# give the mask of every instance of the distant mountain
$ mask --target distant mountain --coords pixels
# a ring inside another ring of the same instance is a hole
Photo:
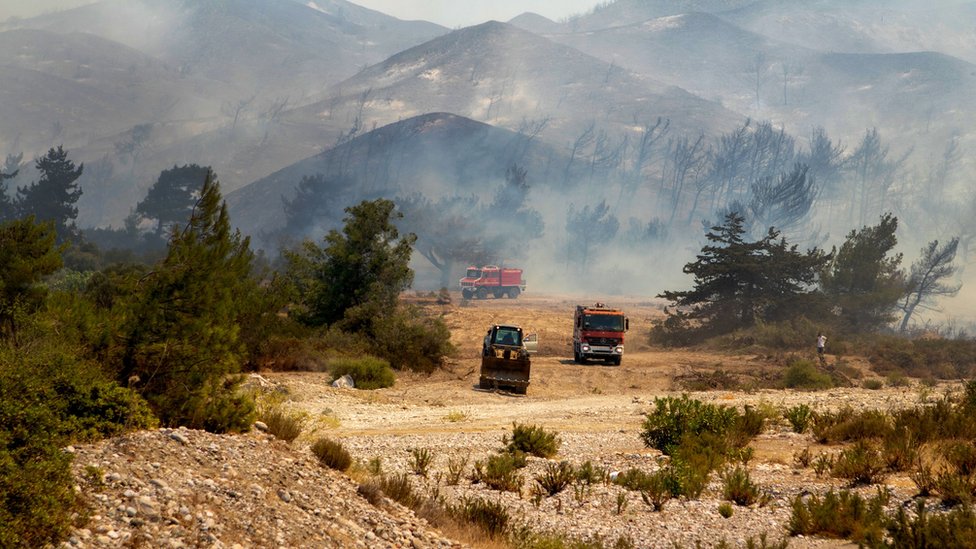
[[[456,31],[407,50],[363,70],[336,86],[330,99],[288,112],[287,124],[332,123],[344,119],[353,129],[358,122],[363,128],[429,112],[450,112],[513,130],[535,122],[546,122],[539,136],[557,144],[570,144],[587,126],[617,134],[659,117],[670,118],[677,130],[710,133],[730,127],[743,117],[679,88],[648,77],[640,77],[614,63],[604,61],[502,22],[490,22]]]
[[[760,0],[738,9],[722,13],[722,17],[741,27],[770,37],[820,51],[842,53],[901,53],[925,51],[934,51],[976,63],[976,33],[973,26],[976,21],[976,1],[943,2],[919,2],[912,0]]]
[[[565,24],[566,32],[579,32],[609,29],[614,27],[631,25],[651,19],[698,12],[707,13],[720,13],[754,4],[757,0],[614,0],[599,5],[588,13],[572,18]]]
[[[104,0],[91,5],[15,22],[17,26],[65,32],[88,32],[128,45],[177,67],[184,73],[222,81],[229,87],[227,97],[248,97],[256,94],[265,98],[287,97],[292,105],[314,95],[323,88],[355,73],[359,68],[378,61],[396,52],[445,32],[441,26],[423,22],[404,22],[341,0],[324,0],[306,5],[292,0],[228,0],[200,2],[189,0]]]
[[[291,200],[303,176],[323,175],[333,185],[323,191],[333,203],[344,206],[381,196],[391,198],[419,192],[428,196],[490,194],[504,178],[506,170],[515,162],[527,170],[532,185],[561,185],[566,158],[545,144],[514,132],[448,113],[431,113],[414,117],[375,129],[339,146],[300,161],[226,195],[233,224],[259,239],[285,226],[283,199]],[[343,208],[336,207],[336,219],[321,219],[321,225],[339,224]],[[293,234],[292,238],[301,238],[305,234]]]
[[[541,15],[531,12],[525,12],[508,21],[508,23],[516,27],[538,34],[544,34],[558,32],[562,31],[562,25],[551,20]]]
[[[552,39],[652,78],[674,83],[702,97],[718,99],[729,108],[762,119],[773,119],[796,135],[806,135],[813,126],[822,126],[849,140],[858,138],[867,128],[876,127],[887,133],[899,134],[919,126],[944,139],[957,134],[976,119],[969,97],[976,86],[976,65],[938,53],[865,54],[861,53],[827,53],[802,47],[739,28],[715,14],[691,13],[651,19],[635,24],[585,32],[553,34]]]
[[[77,33],[63,34],[40,30],[22,29],[0,32],[0,70],[3,74],[0,90],[0,151],[8,153],[44,151],[53,144],[64,143],[70,146],[88,142],[94,137],[123,133],[136,125],[156,120],[177,120],[195,117],[200,113],[219,110],[217,82],[187,77],[171,66],[138,51],[94,35]]]

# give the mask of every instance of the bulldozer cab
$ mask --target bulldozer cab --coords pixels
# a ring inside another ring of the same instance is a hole
[[[494,337],[493,343],[496,344],[514,346],[522,346],[522,334],[521,329],[512,327],[497,327]]]
[[[483,344],[482,360],[479,387],[483,389],[507,389],[517,394],[525,394],[529,382],[530,370],[529,350],[526,348],[521,327],[516,326],[494,325],[486,332]]]

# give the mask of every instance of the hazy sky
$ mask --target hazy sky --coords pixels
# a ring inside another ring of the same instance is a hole
[[[423,19],[451,28],[476,24],[492,19],[506,21],[526,11],[531,11],[555,20],[587,11],[599,3],[599,0],[357,0],[352,1],[356,4],[383,12],[401,19]],[[91,3],[95,0],[0,0],[0,22],[12,16],[27,17],[83,4]]]

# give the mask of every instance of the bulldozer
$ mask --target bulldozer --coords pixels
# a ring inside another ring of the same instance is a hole
[[[536,334],[523,335],[522,327],[510,325],[492,325],[488,330],[483,340],[481,369],[478,388],[490,390],[504,389],[516,394],[526,394],[530,376],[530,356],[537,348],[538,342]]]

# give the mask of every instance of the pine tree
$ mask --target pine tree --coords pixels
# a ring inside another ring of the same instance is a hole
[[[395,212],[394,202],[384,199],[378,199],[347,208],[343,231],[331,230],[324,240],[325,248],[320,247],[312,241],[305,241],[300,251],[286,252],[289,275],[301,295],[304,308],[303,320],[310,325],[332,325],[346,318],[345,327],[353,331],[365,328],[371,313],[384,314],[396,309],[399,293],[409,287],[413,279],[413,272],[408,266],[415,237],[412,233],[401,237],[393,221],[401,216]],[[347,318],[347,312],[355,308],[356,314]]]
[[[894,321],[897,303],[905,289],[904,274],[900,269],[902,254],[889,255],[897,243],[896,233],[898,220],[889,213],[882,216],[878,225],[851,231],[845,241],[821,275],[821,284],[824,292],[834,307],[839,307],[842,328],[857,333],[870,332]]]
[[[237,231],[231,232],[228,214],[213,172],[208,170],[199,198],[186,226],[173,233],[165,259],[144,278],[144,287],[133,310],[120,377],[124,381],[138,375],[139,388],[165,424],[186,426],[220,432],[247,428],[254,404],[236,394],[237,380],[230,375],[239,371],[242,358],[237,319],[244,299],[253,283],[249,277],[252,258],[248,240]]]
[[[40,179],[29,186],[17,188],[17,204],[20,217],[32,215],[39,221],[52,221],[55,227],[58,243],[76,239],[78,231],[74,223],[78,213],[76,204],[82,193],[76,182],[83,172],[84,164],[76,166],[68,157],[68,153],[59,145],[57,149],[51,148],[45,156],[35,160],[36,167],[41,175]]]
[[[6,180],[15,178],[20,171],[17,169],[7,171],[5,166],[5,171],[0,171],[0,223],[16,218],[16,211],[15,204],[8,193]]]
[[[136,205],[136,213],[148,218],[157,220],[156,235],[163,238],[166,228],[186,223],[192,212],[201,188],[210,169],[193,164],[180,167],[175,166],[171,169],[162,171],[158,179],[149,190],[146,197]]]
[[[695,331],[705,337],[752,326],[761,321],[779,320],[798,313],[798,304],[814,299],[816,276],[828,259],[817,248],[801,254],[795,245],[789,246],[772,227],[765,237],[755,242],[745,242],[745,219],[736,212],[726,214],[724,225],[712,227],[706,236],[710,244],[705,245],[695,261],[685,265],[682,271],[695,277],[694,289],[686,291],[666,291],[659,296],[670,300],[680,311],[665,311],[674,318],[671,324],[675,329],[689,329],[689,321],[696,326]]]
[[[43,302],[46,294],[45,288],[38,284],[42,277],[49,275],[58,270],[62,265],[61,254],[62,249],[55,245],[55,231],[52,223],[35,223],[34,218],[30,216],[17,220],[0,223],[0,336],[17,344],[17,319],[20,313],[35,311]]]

